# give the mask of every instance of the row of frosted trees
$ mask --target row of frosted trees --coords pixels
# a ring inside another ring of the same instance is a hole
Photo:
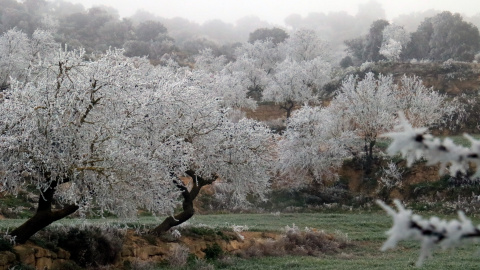
[[[61,218],[96,207],[123,217],[133,217],[140,208],[156,213],[172,215],[175,207],[182,201],[183,211],[154,229],[153,233],[161,233],[193,216],[193,202],[201,187],[219,179],[232,204],[244,204],[246,194],[253,194],[263,199],[269,185],[275,138],[263,124],[247,119],[232,121],[230,108],[223,105],[222,100],[202,82],[203,74],[176,66],[154,67],[145,59],[124,57],[121,50],[112,50],[89,61],[84,60],[84,51],[70,51],[60,48],[46,32],[36,32],[31,40],[17,32],[11,32],[1,38],[5,49],[12,41],[23,50],[16,55],[9,54],[9,61],[1,63],[10,71],[9,87],[2,92],[0,122],[1,136],[0,140],[2,189],[15,194],[27,185],[35,186],[40,194],[36,214],[11,233],[19,243],[24,242],[38,230]],[[180,179],[183,175],[193,177],[193,187],[188,188]]]
[[[271,185],[280,179],[285,187],[300,186],[312,181],[322,181],[336,177],[336,170],[345,158],[360,151],[370,156],[379,134],[392,130],[398,120],[398,112],[403,111],[410,122],[416,126],[431,126],[443,123],[458,110],[458,103],[446,101],[446,97],[424,86],[417,77],[404,77],[397,83],[389,76],[368,74],[363,78],[347,77],[327,107],[307,105],[316,102],[321,98],[321,86],[331,78],[331,66],[323,44],[312,32],[304,30],[297,32],[281,44],[259,41],[239,47],[235,61],[229,62],[206,51],[197,58],[197,66],[193,69],[179,66],[172,62],[165,66],[152,66],[145,58],[126,58],[121,50],[110,50],[87,61],[82,50],[70,51],[56,43],[48,32],[36,31],[31,38],[20,32],[12,30],[0,37],[0,72],[5,86],[0,97],[0,173],[2,190],[15,194],[29,186],[38,190],[37,212],[11,233],[19,243],[25,242],[35,233],[55,221],[76,213],[83,214],[93,208],[113,213],[120,217],[134,217],[140,208],[168,217],[151,232],[160,234],[189,219],[194,213],[193,202],[203,186],[213,184],[228,204],[234,207],[248,205],[247,194],[265,200]],[[287,108],[292,102],[305,104],[287,120],[287,128],[282,135],[274,134],[262,123],[241,117],[240,108],[254,108],[257,103],[248,96],[255,91]],[[193,181],[189,184],[181,180],[189,176]],[[178,214],[173,211],[180,204],[182,209]]]

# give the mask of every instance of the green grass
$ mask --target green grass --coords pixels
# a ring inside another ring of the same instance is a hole
[[[294,257],[290,256],[284,257],[272,257],[256,258],[245,260],[236,260],[234,264],[226,267],[216,269],[246,270],[261,269],[281,270],[302,269],[348,270],[367,269],[416,269],[415,264],[418,254],[418,247],[412,246],[408,248],[402,248],[395,251],[383,252],[370,248],[363,253],[357,255],[350,253],[345,253],[338,255],[321,258],[309,257]],[[436,252],[433,259],[427,260],[420,269],[430,269],[434,270],[441,269],[478,269],[479,260],[475,253],[475,248],[471,248],[468,252],[464,250],[455,252],[447,251]]]
[[[467,147],[469,147],[471,144],[469,140],[465,137],[462,135],[455,135],[453,136],[448,136],[442,137],[442,141],[444,138],[448,138],[452,139],[455,144],[460,145]],[[480,139],[480,134],[471,134],[469,135],[476,139]]]
[[[191,225],[205,224],[217,227],[230,227],[233,225],[247,225],[251,231],[282,231],[286,225],[292,226],[294,224],[303,230],[306,227],[314,228],[332,233],[337,231],[348,235],[349,239],[356,240],[363,240],[384,239],[383,233],[388,229],[391,224],[391,220],[388,216],[377,213],[344,213],[340,214],[326,213],[286,213],[278,215],[268,214],[234,214],[212,215],[196,215],[190,223]]]
[[[392,224],[392,220],[382,212],[371,212],[369,213],[345,213],[341,214],[303,213],[282,214],[278,216],[267,214],[233,214],[196,216],[190,224],[207,224],[213,226],[225,226],[233,224],[249,226],[253,230],[278,231],[293,223],[300,228],[308,227],[322,229],[328,232],[347,235],[354,245],[347,248],[340,254],[325,256],[321,258],[309,257],[270,257],[243,259],[235,258],[233,264],[226,266],[218,262],[216,269],[248,270],[259,269],[285,270],[300,269],[415,269],[414,265],[417,260],[421,248],[417,241],[404,241],[395,249],[384,252],[380,252],[380,247],[386,239],[385,233]],[[467,244],[454,250],[436,250],[433,255],[433,259],[427,260],[421,269],[478,269],[480,262],[478,255],[478,246]],[[473,221],[478,225],[478,219]]]
[[[384,252],[378,251],[386,238],[385,233],[392,224],[391,218],[381,211],[375,212],[356,212],[349,213],[283,213],[279,215],[267,214],[236,214],[196,215],[189,223],[193,225],[206,225],[218,228],[229,228],[233,225],[246,225],[253,231],[281,231],[288,225],[294,224],[300,228],[309,227],[340,235],[347,235],[353,245],[343,250],[341,254],[331,255],[326,255],[320,258],[314,257],[297,257],[293,256],[253,258],[247,259],[233,258],[233,263],[224,264],[221,260],[212,262],[219,269],[241,270],[266,269],[278,270],[285,269],[291,270],[298,269],[413,269],[421,248],[417,241],[402,241],[397,248]],[[479,245],[467,244],[453,250],[436,250],[433,254],[433,258],[426,261],[421,269],[478,269],[480,264],[478,253]],[[80,224],[84,222],[95,224],[120,224],[117,219],[90,219],[86,221],[74,219],[66,219],[59,222],[59,224],[70,225]],[[143,225],[148,226],[153,226],[159,223],[163,218],[147,217],[142,217],[137,221],[128,223],[131,227]],[[0,220],[0,228],[13,227],[20,224],[25,220]],[[195,269],[191,264],[183,268],[176,269]],[[479,220],[475,218],[474,223],[479,225]],[[176,268],[158,268],[162,269],[174,269]],[[430,214],[422,214],[426,217]]]
[[[251,231],[282,231],[286,225],[292,226],[294,224],[303,230],[306,227],[314,228],[331,232],[339,231],[343,233],[347,233],[349,238],[353,240],[363,240],[384,239],[383,232],[388,229],[391,224],[391,219],[382,213],[344,213],[340,214],[328,213],[283,213],[279,215],[275,215],[268,213],[263,214],[229,214],[207,215],[196,215],[187,222],[193,226],[206,225],[218,228],[231,228],[232,225],[247,225]],[[85,220],[77,219],[62,219],[52,225],[68,225],[72,226],[84,224],[109,224],[122,226],[127,225],[132,228],[142,226],[152,227],[159,224],[163,218],[147,217],[142,217],[137,221],[129,221],[124,223],[116,219],[104,218],[106,219],[89,219]],[[21,224],[26,220],[20,219],[8,219],[4,220],[0,220],[0,230],[4,230],[13,228]]]

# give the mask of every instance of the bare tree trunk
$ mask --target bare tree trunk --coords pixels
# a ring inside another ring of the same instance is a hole
[[[295,104],[294,103],[292,100],[289,100],[284,103],[284,104],[280,106],[280,108],[286,110],[287,114],[286,119],[290,118],[292,110]]]
[[[372,140],[374,141],[365,142],[365,162],[364,166],[365,168],[365,172],[368,176],[372,171],[372,168],[374,159],[373,152],[373,147],[375,146],[376,142],[376,140]]]
[[[189,170],[185,173],[193,179],[193,188],[189,191],[185,185],[180,182],[176,182],[176,185],[182,192],[183,201],[182,206],[182,212],[176,215],[168,217],[159,225],[150,232],[153,234],[160,235],[166,232],[171,228],[179,225],[183,223],[189,219],[193,216],[195,212],[193,204],[194,201],[203,186],[210,184],[214,182],[217,177],[213,176],[209,179],[205,179],[195,174],[195,171]]]
[[[37,210],[34,216],[29,219],[23,224],[11,232],[11,236],[15,236],[15,241],[18,243],[24,243],[32,236],[37,232],[54,222],[67,216],[77,211],[79,207],[76,205],[66,205],[63,209],[52,211],[52,207],[53,197],[56,190],[57,185],[57,181],[52,181],[49,187],[43,194],[39,196]]]

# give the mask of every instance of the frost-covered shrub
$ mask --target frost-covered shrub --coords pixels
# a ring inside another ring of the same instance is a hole
[[[367,62],[362,63],[360,67],[360,71],[364,72],[367,71],[371,71],[375,66],[375,62],[371,62],[367,61]]]
[[[476,53],[478,54],[475,54],[474,58],[474,62],[479,63],[480,61],[480,53]]]
[[[391,61],[395,61],[399,59],[401,54],[403,50],[410,41],[410,34],[406,32],[404,28],[395,24],[391,24],[386,26],[383,30],[382,34],[383,38],[382,44],[379,52],[389,60]]]
[[[382,175],[380,179],[380,183],[388,190],[389,190],[396,187],[400,187],[402,186],[402,182],[403,170],[400,168],[398,168],[397,164],[392,161],[388,163],[386,167],[382,168]]]

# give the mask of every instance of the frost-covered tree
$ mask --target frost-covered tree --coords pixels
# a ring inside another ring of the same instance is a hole
[[[383,40],[383,32],[385,27],[389,25],[388,21],[381,19],[375,21],[371,24],[369,32],[367,35],[345,41],[345,45],[347,46],[347,51],[350,55],[355,57],[360,63],[369,62],[375,62],[380,60],[384,60],[384,57],[381,55],[380,50]]]
[[[51,53],[59,48],[59,44],[55,43],[51,33],[41,30],[37,30],[33,33],[31,38],[28,38],[26,34],[16,29],[12,29],[0,36],[0,89],[4,89],[8,87],[11,78],[22,81],[25,80],[27,75],[32,64],[40,59],[45,59],[50,57]]]
[[[255,60],[250,58],[242,57],[226,66],[223,72],[225,75],[229,75],[233,77],[233,80],[238,82],[241,87],[247,90],[247,96],[252,98],[256,100],[261,100],[264,90],[270,79],[269,77],[269,73],[263,69],[256,66]]]
[[[410,40],[410,35],[405,31],[403,27],[394,24],[390,24],[385,27],[382,32],[383,38],[382,44],[379,53],[391,61],[398,61],[403,50],[407,45]]]
[[[429,126],[444,123],[448,117],[454,113],[458,107],[456,103],[447,103],[445,96],[438,93],[431,88],[427,88],[423,85],[421,80],[416,77],[411,77],[403,76],[399,83],[395,84],[391,75],[388,76],[380,75],[376,79],[373,73],[367,73],[361,81],[358,77],[349,76],[342,84],[337,95],[332,101],[330,105],[336,113],[341,115],[346,127],[356,133],[364,142],[364,150],[368,159],[372,159],[373,155],[373,149],[379,135],[392,129],[397,122],[397,111],[404,110],[408,118],[417,125],[422,126]]]
[[[281,105],[279,106],[287,112],[286,117],[289,118],[294,107],[298,103],[307,103],[310,101],[314,101],[314,95],[308,84],[308,76],[304,65],[289,58],[286,59],[286,60],[276,65],[274,74],[265,89],[263,99],[274,102]]]
[[[263,40],[258,40],[252,43],[244,43],[239,47],[235,51],[235,56],[237,61],[243,59],[248,59],[252,61],[255,67],[264,70],[268,74],[270,74],[276,63],[284,59],[283,58],[277,46],[270,40],[262,41]]]
[[[287,59],[276,65],[272,76],[264,91],[264,95],[263,99],[267,101],[273,101],[286,111],[286,117],[289,118],[294,107],[299,104],[319,101],[317,93],[321,88],[330,79],[331,66],[320,58],[316,58],[312,60],[298,62],[288,57]]]
[[[195,68],[198,69],[203,70],[210,73],[215,73],[221,71],[225,66],[227,62],[227,61],[226,57],[222,55],[220,56],[215,56],[212,49],[208,48],[201,51],[200,52],[195,58]]]
[[[329,50],[327,44],[312,30],[301,29],[295,32],[280,46],[287,57],[282,61],[277,62],[271,73],[270,79],[264,90],[263,100],[274,102],[286,111],[286,117],[289,118],[294,107],[302,103],[317,102],[322,88],[330,79],[332,67],[329,62],[330,56],[328,56]]]
[[[286,130],[278,144],[279,160],[277,164],[278,170],[288,179],[288,183],[281,183],[282,186],[293,187],[298,187],[313,182],[323,183],[325,181],[337,179],[337,169],[342,165],[344,158],[349,155],[349,147],[354,138],[354,134],[348,131],[344,131],[341,126],[337,126],[342,123],[337,118],[337,114],[328,107],[324,108],[320,107],[313,107],[305,106],[294,113],[288,120]]]
[[[121,51],[110,51],[93,61],[84,61],[84,51],[70,51],[58,49],[49,58],[41,58],[31,65],[27,78],[23,81],[13,81],[10,87],[4,91],[0,105],[2,112],[0,119],[0,140],[2,189],[14,194],[27,186],[34,186],[39,194],[36,214],[10,233],[21,243],[39,230],[53,222],[79,210],[87,210],[92,206],[98,206],[102,210],[107,210],[122,216],[132,216],[138,207],[160,210],[158,206],[148,205],[141,199],[146,193],[156,191],[163,200],[168,194],[167,187],[147,184],[154,177],[138,177],[139,172],[151,172],[149,168],[140,169],[140,160],[115,160],[115,149],[111,144],[127,134],[122,125],[128,117],[127,108],[121,106],[136,94],[132,91],[141,83],[144,71],[141,67],[145,62],[137,63],[124,57]],[[55,203],[58,209],[54,209]]]
[[[260,100],[264,90],[269,81],[269,77],[272,73],[276,63],[283,60],[283,58],[277,46],[270,40],[262,41],[263,40],[258,40],[253,43],[243,43],[241,47],[238,47],[235,51],[235,55],[236,61],[232,62],[226,67],[226,71],[231,74],[244,84],[244,87],[248,89],[248,96],[253,98],[256,100]]]
[[[260,78],[263,71],[255,68],[252,66],[244,65],[226,64],[227,60],[223,55],[219,56],[215,56],[211,49],[204,49],[196,58],[195,68],[191,75],[197,83],[209,88],[214,92],[217,97],[221,98],[221,102],[224,106],[238,110],[242,108],[248,108],[252,109],[256,108],[256,101],[249,97],[249,88],[258,86],[252,86],[251,82],[255,83],[262,80]]]
[[[226,107],[232,108],[237,111],[241,110],[242,108],[253,109],[257,108],[257,102],[252,98],[250,94],[249,88],[244,86],[249,84],[248,74],[246,74],[241,71],[232,71],[227,68],[214,76],[210,82],[209,85],[212,91],[214,91],[219,98],[221,98],[221,103]]]
[[[180,224],[187,220],[194,214],[193,201],[203,186],[213,184],[219,185],[228,195],[229,200],[235,205],[246,205],[246,194],[253,194],[264,200],[264,195],[268,190],[273,158],[275,138],[266,126],[252,120],[242,119],[236,123],[229,119],[229,108],[225,107],[215,93],[199,81],[196,73],[185,69],[181,69],[169,75],[160,77],[154,91],[147,95],[142,95],[145,101],[140,114],[145,116],[143,120],[143,128],[138,130],[138,143],[152,145],[152,151],[142,153],[142,147],[130,147],[147,159],[157,163],[172,175],[172,183],[176,186],[182,197],[182,212],[168,218],[152,231],[157,234],[161,234],[172,227]],[[183,176],[189,176],[193,179],[192,186],[188,186],[178,179]],[[154,152],[159,152],[154,156],[149,156]]]
[[[281,46],[284,53],[292,59],[298,62],[312,60],[318,57],[320,57],[325,60],[330,59],[331,55],[331,51],[329,47],[327,42],[320,37],[314,30],[308,29],[299,29],[293,33],[285,41]]]
[[[230,109],[204,79],[204,73],[174,66],[153,68],[145,59],[133,59],[124,57],[121,50],[109,51],[91,61],[84,61],[84,51],[57,50],[52,57],[34,63],[25,81],[13,81],[12,85],[2,93],[0,124],[1,130],[0,140],[2,189],[14,194],[26,186],[34,186],[40,192],[36,214],[11,233],[19,242],[23,242],[40,229],[79,210],[85,211],[95,206],[125,218],[135,216],[139,207],[160,214],[172,213],[181,196],[184,212],[170,218],[153,231],[159,233],[193,216],[193,200],[202,186],[217,182],[235,205],[246,205],[246,194],[253,194],[263,199],[268,189],[275,139],[267,127],[254,121],[245,119],[235,122],[229,119]],[[179,180],[183,176],[192,176],[194,187],[188,187]]]

